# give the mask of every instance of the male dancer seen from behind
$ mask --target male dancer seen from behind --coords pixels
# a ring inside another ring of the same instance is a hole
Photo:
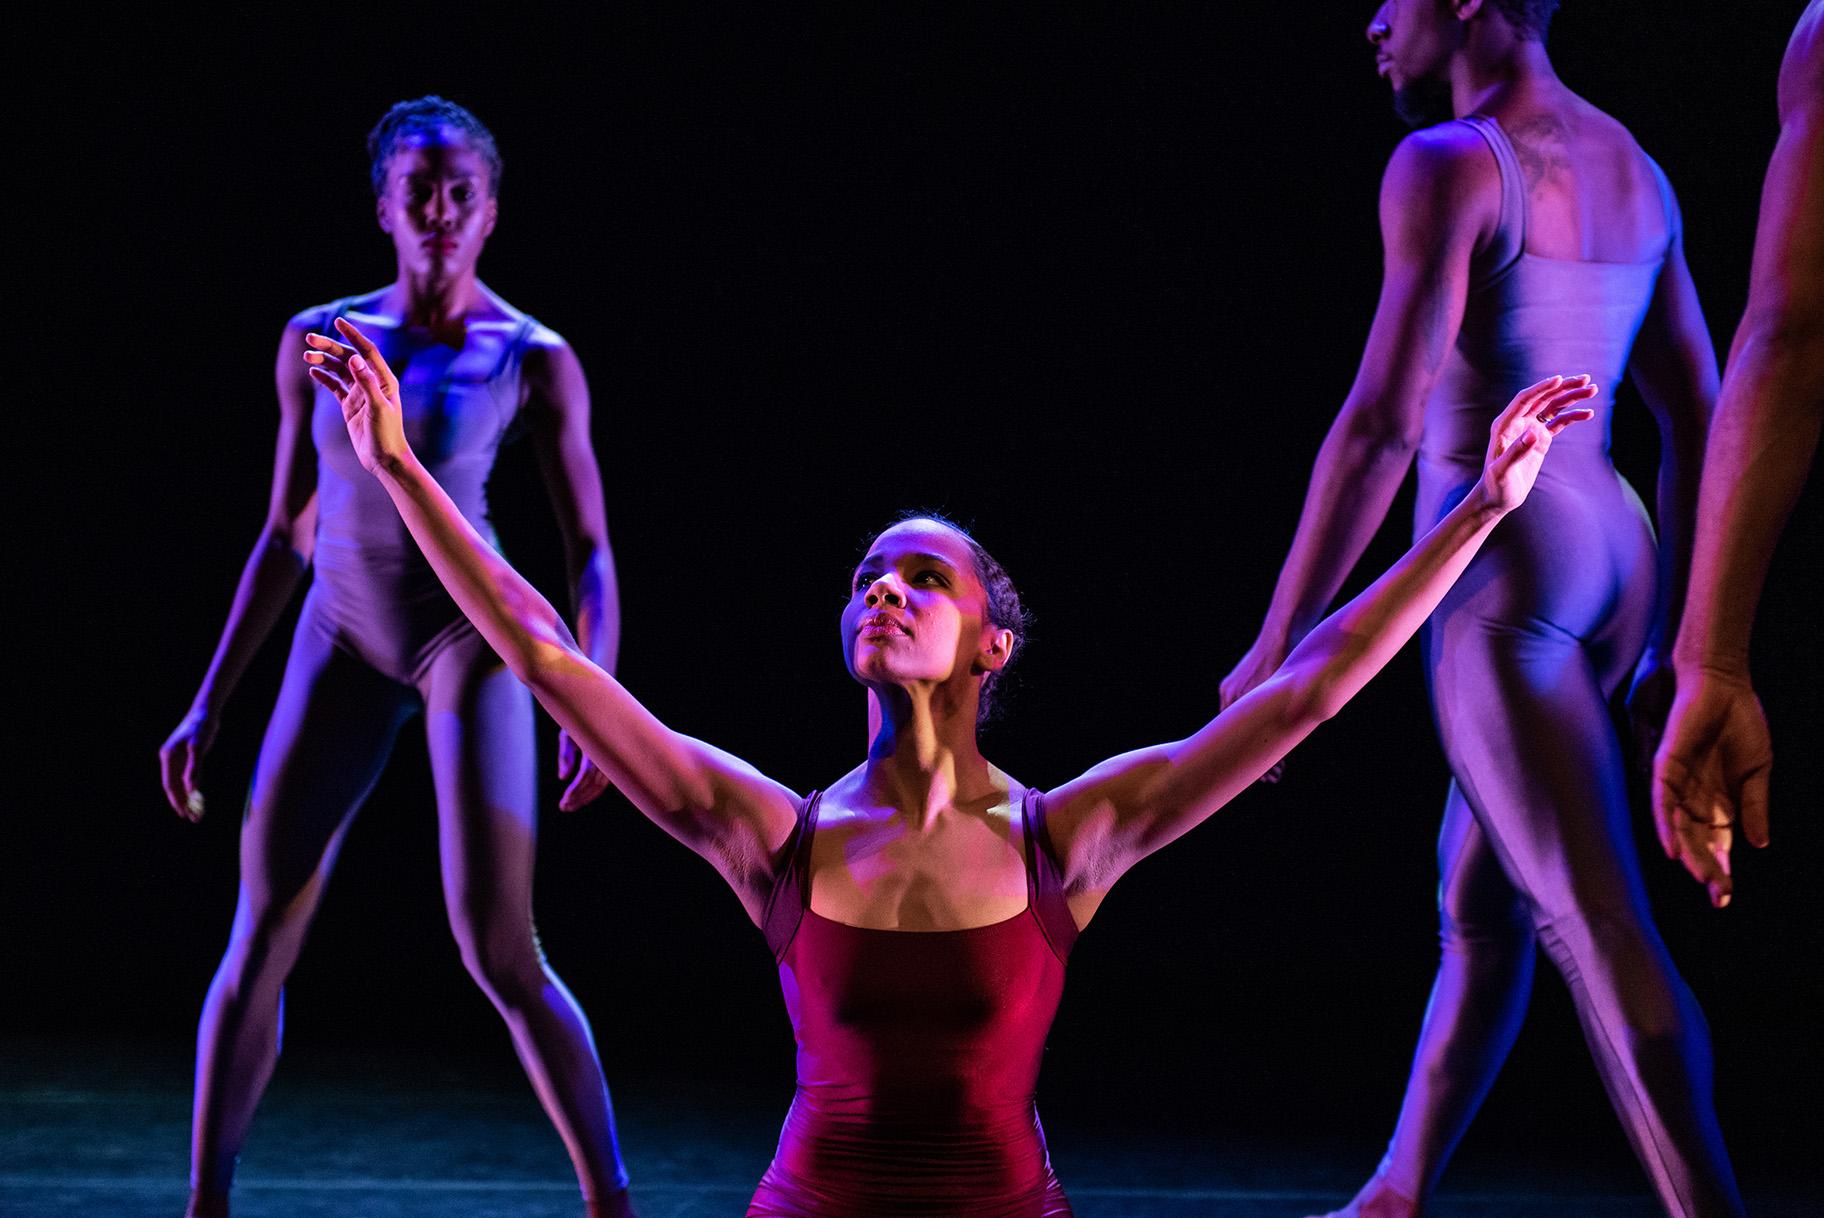
[[[1749,635],[1776,541],[1810,470],[1824,419],[1824,0],[1811,0],[1792,36],[1778,76],[1780,135],[1765,179],[1747,308],[1734,340],[1706,454],[1688,600],[1672,655],[1678,689],[1655,763],[1653,798],[1656,824],[1663,847],[1708,888],[1713,905],[1724,906],[1733,891],[1729,854],[1738,813],[1748,840],[1763,847],[1768,841],[1767,794],[1772,745],[1748,672]]]
[[[1366,31],[1401,115],[1417,129],[1393,153],[1381,190],[1384,283],[1359,374],[1318,456],[1297,531],[1257,641],[1222,685],[1225,704],[1257,686],[1321,617],[1386,514],[1410,466],[1419,467],[1415,529],[1422,534],[1475,483],[1476,438],[1515,390],[1557,367],[1586,368],[1605,391],[1593,401],[1599,425],[1568,437],[1525,509],[1506,521],[1426,626],[1422,646],[1437,727],[1453,774],[1439,843],[1442,957],[1397,1127],[1382,1165],[1340,1216],[1406,1218],[1420,1213],[1512,1044],[1526,1010],[1537,946],[1563,974],[1611,1101],[1665,1210],[1685,1218],[1742,1211],[1712,1105],[1708,1029],[1652,922],[1630,833],[1623,744],[1609,718],[1610,699],[1632,679],[1638,703],[1665,699],[1669,673],[1659,661],[1673,634],[1688,555],[1699,457],[1717,386],[1716,360],[1682,251],[1680,212],[1667,180],[1621,124],[1570,91],[1555,74],[1544,43],[1555,0],[1387,0]],[[1609,461],[1610,389],[1627,373],[1662,431],[1657,544],[1644,506]]]

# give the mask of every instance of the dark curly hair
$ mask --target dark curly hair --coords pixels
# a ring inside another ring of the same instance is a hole
[[[450,127],[460,130],[489,166],[489,195],[497,198],[504,165],[492,133],[465,107],[435,95],[395,103],[369,133],[366,144],[371,163],[370,176],[376,197],[383,194],[386,188],[388,163],[403,141],[412,136],[435,135],[441,128]]]
[[[1491,4],[1523,37],[1532,40],[1545,41],[1550,23],[1559,5],[1560,0],[1490,0]]]
[[[907,510],[894,519],[893,524],[917,520],[931,521],[953,531],[963,539],[970,549],[975,573],[986,592],[988,621],[994,628],[1007,630],[1013,635],[1014,645],[1007,664],[1000,670],[987,673],[983,682],[978,709],[977,725],[991,721],[1000,709],[999,693],[1003,678],[1029,637],[1033,620],[1023,605],[1018,590],[1004,568],[961,524],[941,513],[929,511]]]

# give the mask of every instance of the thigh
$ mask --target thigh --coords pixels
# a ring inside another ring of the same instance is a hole
[[[1536,621],[1517,626],[1460,612],[1435,620],[1426,640],[1429,674],[1440,736],[1455,779],[1504,872],[1529,903],[1535,922],[1606,908],[1645,914],[1645,897],[1630,828],[1623,754],[1598,674],[1578,639]]]
[[[536,763],[532,697],[473,629],[460,633],[427,665],[421,687],[426,705],[426,730],[438,804],[439,836],[446,901],[452,917],[510,915],[528,920],[536,838]]]
[[[289,906],[308,885],[321,882],[344,829],[381,774],[400,727],[416,708],[416,695],[336,647],[309,600],[296,630],[281,688],[259,752],[241,834],[242,902],[265,908]]]

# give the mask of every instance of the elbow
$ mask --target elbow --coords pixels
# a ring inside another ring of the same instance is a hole
[[[1349,690],[1337,666],[1326,664],[1301,665],[1289,660],[1275,680],[1283,681],[1282,714],[1287,730],[1306,731],[1335,716],[1349,699]]]
[[[1349,699],[1350,693],[1335,675],[1320,672],[1297,690],[1288,705],[1288,717],[1293,725],[1307,730],[1336,716]]]
[[[288,555],[301,566],[307,566],[311,561],[314,549],[314,530],[308,527],[308,522],[290,518],[281,518],[269,516],[261,532],[260,547],[268,552]]]
[[[514,675],[536,695],[541,696],[561,685],[575,671],[577,654],[561,640],[528,634],[514,640],[510,645],[500,650],[500,657]]]
[[[1407,461],[1417,452],[1422,432],[1422,419],[1413,412],[1403,412],[1397,416],[1381,410],[1351,409],[1346,412],[1343,431],[1352,448],[1374,461]]]

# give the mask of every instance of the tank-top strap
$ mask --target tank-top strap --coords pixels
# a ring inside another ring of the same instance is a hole
[[[1472,114],[1457,120],[1477,132],[1488,145],[1496,161],[1499,173],[1501,202],[1497,229],[1489,246],[1478,257],[1471,288],[1485,287],[1503,277],[1518,260],[1525,247],[1527,215],[1525,177],[1512,143],[1497,121],[1488,116]]]
[[[1666,252],[1670,253],[1681,237],[1681,223],[1673,192],[1668,178],[1657,161],[1643,153],[1654,178],[1659,195],[1667,230]]]
[[[798,810],[796,826],[782,851],[760,926],[776,961],[782,959],[797,930],[809,901],[810,851],[816,828],[821,791],[814,791],[802,802]]]
[[[347,304],[353,298],[346,297],[335,300],[324,306],[319,320],[314,331],[342,342],[340,334],[335,328],[333,322],[338,317],[344,315]]]
[[[1032,913],[1053,952],[1061,962],[1067,962],[1079,930],[1066,898],[1062,869],[1046,824],[1043,793],[1030,788],[1022,802],[1022,819],[1025,839],[1029,905]]]
[[[489,380],[497,380],[513,369],[521,362],[525,350],[539,323],[529,315],[523,315],[504,347],[496,365],[490,373]]]

